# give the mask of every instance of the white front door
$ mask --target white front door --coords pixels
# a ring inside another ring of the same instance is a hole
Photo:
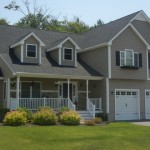
[[[78,92],[77,87],[77,82],[70,82],[69,89],[69,95],[70,99],[74,104],[77,100],[78,96],[77,90]],[[60,84],[59,82],[58,91],[58,97],[61,98],[68,98],[68,83],[66,82],[61,82]]]
[[[150,90],[146,90],[145,93],[145,119],[150,119]]]
[[[116,90],[115,97],[115,104],[116,102],[115,111],[115,120],[135,120],[139,119],[139,100],[138,102],[139,96],[138,91],[132,90],[134,91],[130,90]]]

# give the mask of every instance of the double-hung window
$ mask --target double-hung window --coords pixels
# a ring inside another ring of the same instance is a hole
[[[127,49],[124,51],[120,51],[120,66],[126,66],[135,67],[139,67],[139,53],[137,52],[133,52],[135,51]]]
[[[64,48],[63,51],[63,56],[64,60],[73,60],[73,49],[71,48]]]
[[[26,47],[26,57],[36,58],[37,56],[37,45],[29,44],[27,44]]]

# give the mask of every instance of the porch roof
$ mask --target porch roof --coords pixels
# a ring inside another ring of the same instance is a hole
[[[50,77],[54,76],[52,77],[58,76],[63,78],[67,78],[68,77],[73,78],[77,77],[78,79],[80,78],[84,78],[88,79],[93,78],[101,79],[103,78],[101,74],[93,69],[82,61],[79,57],[77,67],[69,66],[61,66],[56,63],[52,58],[48,58],[51,56],[42,57],[42,63],[41,65],[35,64],[20,63],[20,61],[16,58],[10,55],[6,54],[2,54],[2,56],[7,62],[14,72],[15,73],[21,73],[21,75],[32,75],[30,74],[37,76],[38,74],[39,78],[41,76]]]

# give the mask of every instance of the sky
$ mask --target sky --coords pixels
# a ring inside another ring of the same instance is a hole
[[[68,19],[72,19],[74,17],[72,16],[77,16],[82,20],[88,25],[92,26],[96,23],[98,19],[100,19],[105,23],[107,23],[114,20],[130,14],[140,10],[143,10],[149,17],[150,15],[150,0],[37,0],[39,6],[41,6],[44,8],[50,8],[51,12],[52,15],[57,16],[59,20],[63,19],[64,16],[68,18]],[[12,0],[0,0],[0,18],[4,18],[6,19],[12,24],[16,23],[23,16],[21,13],[8,10],[4,9],[4,6],[8,5]],[[25,8],[22,2],[22,0],[16,0],[17,4],[20,5],[25,11]],[[33,0],[28,0],[30,1],[32,5]]]

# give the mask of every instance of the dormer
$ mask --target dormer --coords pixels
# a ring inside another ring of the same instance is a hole
[[[21,63],[28,63],[41,64],[41,48],[46,45],[33,33],[33,32],[29,34],[22,39],[18,42],[14,44],[11,46],[10,47],[14,52],[14,53],[18,59],[19,59]]]
[[[77,67],[77,50],[78,50],[81,48],[69,37],[62,39],[61,40],[56,42],[57,43],[52,43],[53,47],[49,49],[48,48],[47,53],[49,53],[52,58],[60,65],[65,66],[72,66]]]

